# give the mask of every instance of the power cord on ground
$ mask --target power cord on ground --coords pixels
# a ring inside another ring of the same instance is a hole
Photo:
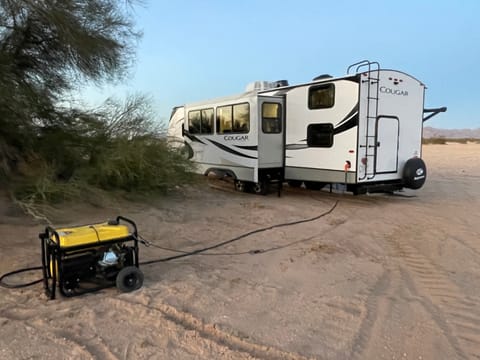
[[[27,283],[15,284],[10,284],[5,282],[4,279],[10,276],[26,272],[41,270],[43,266],[35,266],[37,267],[33,267],[25,268],[17,270],[4,274],[0,277],[0,286],[5,288],[12,289],[22,288],[34,285],[43,281],[43,279],[40,279],[32,281]]]
[[[317,216],[311,218],[305,219],[284,223],[274,225],[250,231],[228,240],[206,247],[186,252],[180,250],[172,249],[167,249],[170,251],[180,252],[180,254],[172,256],[144,262],[140,263],[142,265],[147,265],[155,263],[164,262],[173,260],[189,256],[197,255],[213,249],[218,248],[255,234],[269,230],[277,228],[295,225],[303,223],[310,222],[317,220],[331,213],[337,206],[339,201],[337,200],[331,208],[327,211]],[[251,254],[253,252],[249,251],[233,255]],[[266,252],[264,251],[258,250],[259,251],[254,253]],[[149,242],[150,247],[154,245]]]

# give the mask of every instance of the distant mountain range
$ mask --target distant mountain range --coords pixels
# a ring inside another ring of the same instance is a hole
[[[480,128],[474,129],[441,129],[425,126],[423,132],[423,138],[441,138],[439,137],[447,138],[453,138],[457,139],[464,138],[471,138],[480,139]]]

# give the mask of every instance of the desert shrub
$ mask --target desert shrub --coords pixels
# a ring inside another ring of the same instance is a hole
[[[10,181],[15,197],[21,201],[35,204],[41,202],[55,202],[71,199],[81,199],[88,202],[97,202],[99,192],[104,196],[109,196],[104,192],[119,190],[141,194],[156,192],[164,193],[178,185],[189,183],[192,179],[192,164],[178,151],[167,145],[163,129],[155,122],[149,99],[143,96],[130,96],[123,102],[110,99],[101,107],[93,111],[83,112],[77,109],[73,110],[64,119],[55,121],[54,125],[45,125],[39,128],[35,137],[31,156],[23,158],[16,166],[16,170]]]
[[[447,142],[445,138],[444,137],[441,137],[437,138],[423,138],[422,141],[423,144],[446,144]]]
[[[130,139],[121,138],[112,140],[98,155],[92,165],[84,168],[80,174],[89,184],[106,190],[115,189],[142,192],[159,191],[164,192],[180,184],[188,183],[191,178],[190,171],[192,164],[178,153],[167,146],[165,139],[146,136],[140,138]]]
[[[422,143],[425,144],[442,144],[453,143],[466,144],[470,142],[472,142],[476,143],[480,142],[480,139],[470,138],[449,138],[441,137],[439,138],[426,138],[422,139]]]
[[[150,100],[143,96],[131,96],[123,103],[110,99],[99,109],[95,113],[95,117],[101,120],[102,127],[96,126],[96,131],[90,152],[86,156],[89,161],[82,174],[88,183],[104,189],[120,189],[128,191],[160,191],[164,192],[176,185],[191,181],[192,164],[188,161],[177,151],[167,146],[164,129],[155,122]]]

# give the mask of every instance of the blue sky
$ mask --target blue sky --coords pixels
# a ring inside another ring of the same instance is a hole
[[[344,75],[349,64],[366,59],[378,61],[382,67],[404,71],[423,81],[427,86],[425,107],[448,106],[448,112],[437,116],[424,124],[441,128],[480,128],[480,116],[477,110],[480,100],[480,0],[449,1],[441,0],[363,1],[343,0],[327,1],[315,0],[277,1],[271,0],[196,0],[155,1],[149,0],[144,7],[135,9],[137,26],[145,33],[138,47],[137,60],[129,78],[122,85],[84,88],[81,95],[89,104],[96,105],[109,96],[121,97],[133,93],[144,93],[152,96],[159,120],[167,122],[172,106],[243,92],[247,83],[257,80],[273,80],[287,79],[290,84],[305,82],[320,74]]]

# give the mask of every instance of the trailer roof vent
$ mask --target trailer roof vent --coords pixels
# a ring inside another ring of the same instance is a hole
[[[246,92],[259,91],[266,90],[271,88],[270,83],[267,81],[255,81],[251,83],[250,83],[247,85],[245,90]]]
[[[245,91],[248,92],[255,92],[267,90],[275,88],[284,87],[289,85],[287,80],[278,80],[273,82],[263,81],[256,81],[248,84],[246,87]]]
[[[314,78],[313,81],[321,80],[331,78],[333,78],[333,76],[329,74],[323,74],[321,75],[320,75]]]
[[[288,86],[289,84],[287,80],[278,80],[271,83],[271,84],[273,88],[282,87]]]

